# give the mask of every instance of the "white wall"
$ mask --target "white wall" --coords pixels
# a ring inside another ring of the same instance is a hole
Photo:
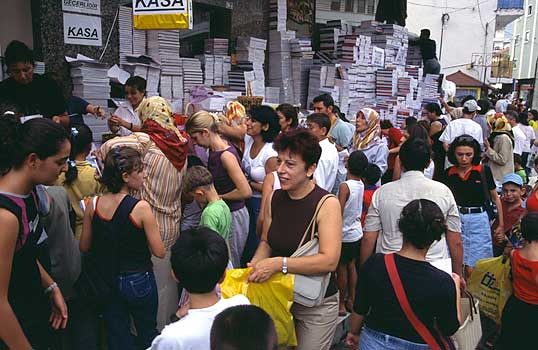
[[[30,47],[33,47],[32,21],[30,0],[0,0],[3,9],[0,12],[0,46],[2,55],[10,41],[15,40],[19,40],[25,43]]]
[[[475,1],[467,0],[421,0],[419,6],[408,1],[408,10],[407,27],[410,32],[419,33],[421,29],[428,28],[431,32],[431,38],[437,42],[437,51],[438,57],[441,41],[442,17],[443,13],[449,13],[450,17],[444,28],[443,43],[441,59],[442,72],[447,75],[460,70],[482,81],[484,76],[484,67],[466,68],[472,61],[473,53],[491,53],[493,49],[493,41],[495,33],[496,0],[480,1],[480,12]],[[487,22],[487,37],[484,28]],[[491,76],[488,68],[486,76]],[[483,27],[480,20],[480,14],[482,18]]]

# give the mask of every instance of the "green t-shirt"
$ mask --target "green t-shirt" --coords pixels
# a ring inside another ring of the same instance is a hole
[[[521,169],[514,172],[519,175],[522,179],[524,184],[528,183],[527,182],[527,178],[526,173],[524,169]]]
[[[215,231],[221,235],[227,242],[231,228],[231,221],[232,219],[230,210],[226,203],[221,199],[207,204],[201,215],[200,226],[204,226],[209,228]]]

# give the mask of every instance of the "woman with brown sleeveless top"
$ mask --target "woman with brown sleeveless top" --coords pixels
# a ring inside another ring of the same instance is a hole
[[[280,134],[273,145],[278,154],[278,167],[277,172],[281,185],[281,190],[275,191],[265,204],[265,210],[261,241],[254,257],[248,265],[253,268],[248,280],[252,282],[264,282],[277,272],[305,275],[322,275],[331,272],[331,278],[324,298],[320,305],[308,308],[295,302],[291,310],[295,320],[298,345],[297,350],[316,349],[329,350],[335,332],[338,313],[338,294],[334,274],[340,255],[342,232],[342,219],[340,205],[335,197],[326,198],[320,208],[316,221],[319,237],[319,253],[311,256],[290,257],[297,249],[320,201],[329,193],[318,186],[311,180],[321,155],[321,149],[315,136],[305,129],[296,129],[289,132]]]

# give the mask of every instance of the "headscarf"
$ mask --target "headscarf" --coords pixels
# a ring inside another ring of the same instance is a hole
[[[494,114],[490,114],[486,115],[488,125],[492,131],[489,138],[489,142],[492,146],[495,138],[495,137],[501,134],[505,134],[509,136],[513,144],[514,143],[514,139],[511,126],[506,118],[503,113],[496,113]]]
[[[182,171],[186,161],[188,148],[187,143],[187,139],[175,125],[171,109],[167,101],[163,97],[155,96],[143,100],[137,109],[143,126],[142,131],[150,136],[151,139],[178,171]]]
[[[381,131],[381,127],[380,125],[381,119],[378,113],[374,110],[370,108],[364,108],[359,111],[364,115],[367,123],[367,129],[362,132],[356,132],[353,138],[353,145],[355,150],[362,150],[368,148],[370,145],[375,143],[380,140]]]

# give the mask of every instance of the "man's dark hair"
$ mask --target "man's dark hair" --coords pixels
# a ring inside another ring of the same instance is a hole
[[[418,120],[414,117],[410,116],[410,117],[405,118],[405,126],[406,128],[412,125],[416,125],[418,122]]]
[[[200,227],[182,232],[172,249],[171,260],[172,269],[176,277],[184,288],[190,293],[199,294],[203,294],[211,292],[224,275],[229,259],[228,249],[225,241],[218,233],[207,227]]]
[[[302,128],[296,128],[284,133],[280,133],[274,143],[273,148],[278,152],[288,151],[292,153],[300,156],[305,163],[305,171],[312,165],[318,163],[321,156],[321,148],[318,139],[309,130]]]
[[[512,111],[518,113],[518,109],[516,105],[511,103],[507,105],[507,111]]]
[[[216,316],[211,329],[210,338],[210,350],[278,350],[278,339],[275,326],[271,317],[262,309],[253,305],[240,305],[232,307],[226,309]]]
[[[326,108],[333,107],[334,107],[334,100],[331,95],[327,94],[323,94],[318,96],[313,99],[313,103],[323,102],[323,103]]]
[[[356,150],[349,155],[347,165],[348,172],[354,176],[359,177],[363,175],[365,171],[368,166],[368,159],[364,153],[360,150]]]
[[[514,164],[517,164],[522,165],[522,159],[521,155],[517,154],[513,154],[513,160]]]
[[[441,236],[448,231],[443,213],[437,204],[432,201],[425,199],[418,199],[410,202],[403,209],[398,224],[399,228],[403,235],[403,239],[419,249],[423,249],[428,247],[434,242],[440,240]]]
[[[430,139],[429,134],[426,128],[419,124],[415,124],[408,127],[406,127],[406,130],[409,135],[409,139],[414,138],[422,139],[423,140],[427,142],[429,142]]]
[[[521,229],[522,235],[525,240],[529,242],[538,241],[538,213],[534,212],[526,214],[523,218],[521,222]]]
[[[480,144],[472,136],[468,135],[459,136],[451,143],[447,152],[447,157],[450,163],[455,164],[453,165],[458,165],[457,159],[455,153],[457,147],[465,146],[473,148],[474,153],[472,163],[474,165],[479,165],[481,160],[481,151]]]
[[[146,87],[147,83],[145,79],[139,76],[132,76],[125,82],[125,86],[128,86],[133,87],[137,90],[141,92],[146,92]]]
[[[390,120],[386,119],[385,119],[380,122],[380,126],[382,130],[390,129],[394,127]]]
[[[479,114],[485,114],[493,107],[488,99],[481,99],[477,101],[477,103],[481,110],[480,109]]]
[[[293,128],[297,127],[298,123],[298,116],[297,109],[293,106],[290,104],[280,104],[276,109],[276,111],[282,113],[284,116],[286,120],[291,120],[291,124],[290,127]]]
[[[504,114],[507,119],[513,119],[517,121],[518,119],[518,113],[515,111],[511,110],[507,110]]]
[[[370,163],[363,172],[362,177],[366,185],[370,185],[371,186],[376,184],[380,179],[382,175],[380,168],[377,165]]]
[[[24,63],[29,63],[34,64],[34,57],[32,52],[27,45],[22,42],[17,40],[13,40],[7,46],[4,54],[5,58],[5,63],[8,68],[11,65],[19,62]]]
[[[438,116],[441,116],[442,112],[440,106],[436,103],[429,103],[424,106],[425,110]]]
[[[401,163],[403,167],[406,171],[423,171],[427,167],[431,160],[431,149],[429,144],[425,140],[418,138],[410,138],[404,142],[400,149],[399,155]]]
[[[280,125],[278,121],[278,115],[274,109],[268,106],[262,106],[256,106],[251,108],[248,113],[250,117],[253,121],[258,121],[263,125],[267,125],[269,129],[261,131],[261,135],[264,142],[268,143],[273,142],[275,138],[280,132]]]
[[[331,127],[331,123],[330,119],[326,114],[322,113],[312,113],[314,114],[310,114],[307,118],[307,121],[313,123],[317,124],[320,128],[325,128],[326,130],[325,134],[326,136],[329,132]]]
[[[422,38],[429,39],[431,34],[430,30],[428,29],[422,29],[420,32],[420,37]]]
[[[521,125],[529,126],[528,116],[528,112],[523,112],[518,114],[518,123],[523,124]]]

